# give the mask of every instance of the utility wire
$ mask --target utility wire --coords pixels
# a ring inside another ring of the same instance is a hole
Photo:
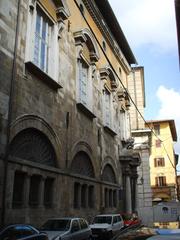
[[[105,57],[109,65],[113,71],[117,78],[121,84],[121,85],[125,91],[125,92],[128,96],[135,108],[146,125],[151,131],[153,135],[157,137],[157,139],[161,141],[162,142],[158,135],[156,134],[154,130],[150,125],[145,119],[141,112],[139,110],[136,104],[127,90],[127,89],[124,85],[122,81],[116,72],[107,55],[100,43],[93,30],[86,18],[77,2],[77,0],[74,0],[75,3],[81,14],[90,30],[99,46]],[[163,146],[167,155],[167,156],[173,167],[173,168],[177,169],[176,168],[173,164],[165,147],[163,143]]]

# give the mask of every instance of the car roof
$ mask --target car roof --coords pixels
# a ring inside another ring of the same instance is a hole
[[[58,217],[56,218],[51,218],[47,219],[47,221],[50,220],[72,220],[77,219],[75,220],[81,219],[83,218],[75,217]]]
[[[96,217],[103,216],[120,216],[120,214],[99,214],[101,215],[96,215]]]
[[[178,234],[180,235],[180,229],[156,229],[156,232],[161,235],[165,235]]]
[[[174,234],[170,235],[157,235],[147,238],[147,240],[161,240],[165,239],[172,240],[180,239],[180,235],[178,234]]]
[[[20,224],[11,224],[6,226],[2,229],[0,230],[2,230],[13,227],[27,227],[37,230],[36,228],[29,224],[25,224],[24,223]]]

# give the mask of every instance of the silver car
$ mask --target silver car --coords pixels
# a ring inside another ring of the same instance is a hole
[[[45,222],[41,228],[41,232],[42,231],[48,234],[49,240],[88,240],[92,239],[92,233],[90,228],[86,220],[82,218],[75,218],[68,217],[64,218],[55,218],[47,220],[47,222]]]
[[[124,227],[124,223],[122,218],[120,214],[102,214],[104,215],[99,215],[95,216],[94,221],[93,219],[93,224],[90,225],[92,232],[93,239],[110,239],[114,236],[119,233],[122,228]]]

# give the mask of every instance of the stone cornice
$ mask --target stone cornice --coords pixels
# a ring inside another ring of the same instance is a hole
[[[126,72],[129,73],[131,70],[130,66],[127,61],[124,55],[118,45],[116,41],[109,30],[108,27],[103,19],[103,17],[93,1],[86,0],[82,0],[88,11],[95,22],[102,33],[104,37],[112,49],[116,57],[123,67]]]

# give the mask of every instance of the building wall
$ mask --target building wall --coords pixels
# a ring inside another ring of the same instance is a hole
[[[137,107],[138,105],[138,109],[142,116],[144,116],[145,101],[144,76],[144,68],[142,67],[134,67],[131,73],[128,77],[128,90],[131,96],[134,103],[134,104],[131,104],[130,111],[131,126],[132,130],[143,129],[144,129],[144,121],[140,115],[137,110],[134,106],[134,105],[135,103]]]
[[[139,217],[141,218],[144,225],[151,226],[153,225],[152,197],[152,193],[150,183],[150,170],[149,166],[150,146],[150,136],[151,134],[149,129],[145,128],[145,124],[144,119],[141,117],[144,116],[145,100],[144,77],[144,67],[134,67],[132,73],[128,77],[128,90],[130,94],[133,101],[131,104],[130,109],[131,128],[132,136],[134,139],[134,150],[139,152],[141,160],[141,164],[138,168],[138,179],[137,183],[138,195],[137,194],[138,200],[137,209]],[[140,115],[136,108],[137,107],[141,115]],[[136,105],[135,108],[134,104]]]
[[[119,124],[122,104],[118,99],[117,93],[120,84],[96,39],[101,43],[105,37],[100,31],[84,5],[85,16],[96,36],[94,37],[73,0],[66,1],[67,9],[64,5],[65,14],[60,12],[60,20],[56,19],[54,7],[50,1],[40,1],[40,7],[48,15],[49,21],[54,23],[54,34],[57,33],[57,38],[51,46],[52,57],[47,61],[55,61],[52,65],[54,71],[49,75],[38,69],[28,58],[32,53],[32,43],[28,42],[33,32],[29,31],[34,25],[29,23],[37,8],[36,1],[30,6],[28,0],[23,0],[20,7],[18,40],[16,64],[14,75],[14,85],[12,98],[12,109],[10,135],[10,145],[6,172],[0,167],[1,175],[6,174],[7,180],[5,187],[4,203],[0,208],[4,208],[3,219],[3,224],[18,222],[31,223],[38,226],[49,217],[72,215],[84,216],[89,220],[98,212],[118,212],[123,210],[123,196],[119,197],[119,192],[122,187],[122,170],[119,155],[123,147],[121,132],[122,128]],[[4,72],[0,76],[1,90],[0,99],[3,104],[0,108],[2,126],[0,134],[0,148],[2,154],[5,147],[8,105],[13,57],[13,43],[11,42],[15,35],[17,8],[18,1],[2,1],[0,10],[3,15],[4,23],[0,25],[2,30],[0,59],[2,59],[0,70]],[[91,62],[90,67],[93,80],[88,89],[89,99],[90,109],[79,102],[77,91],[78,87],[78,59],[89,51],[94,51],[92,56],[87,54]],[[106,52],[108,59],[125,84],[126,78],[131,69],[122,52],[121,61],[115,54],[115,50],[110,47],[106,40]],[[104,93],[106,88],[110,91],[111,97],[110,113],[112,112],[110,127],[105,127],[104,118]],[[81,188],[81,194],[77,200],[80,205],[75,207],[75,191],[77,193]],[[50,205],[46,206],[43,198],[47,187],[50,193],[46,199]],[[128,137],[130,134],[129,129],[126,124],[123,130]],[[0,178],[0,193],[3,189],[3,178]],[[32,187],[37,184],[38,193],[32,195],[36,188]],[[123,105],[123,111],[128,113],[128,108]],[[92,190],[94,199],[89,198]],[[88,200],[91,204],[94,202],[93,206],[87,205]],[[19,191],[18,185],[22,187],[22,191]],[[0,166],[4,163],[0,159]],[[111,88],[116,84],[115,89]],[[124,121],[128,121],[125,116]]]
[[[0,13],[1,17],[0,32],[0,86],[0,216],[2,216],[3,189],[4,179],[4,166],[3,161],[7,140],[8,112],[9,99],[11,84],[12,75],[13,61],[14,50],[15,38],[15,33],[17,13],[17,1],[9,1],[8,3],[5,1],[0,1]]]
[[[156,184],[156,178],[159,177],[165,177],[166,179],[166,186],[164,186],[164,197],[169,198],[169,200],[176,199],[176,172],[175,168],[176,166],[174,154],[173,143],[172,134],[170,128],[169,122],[168,121],[162,122],[158,122],[158,121],[153,123],[156,124],[160,124],[160,134],[155,136],[153,133],[152,136],[151,152],[150,161],[150,167],[151,181],[151,185],[153,188],[154,194],[154,198],[159,196],[160,199],[162,193],[162,199],[163,197],[163,193],[162,188],[158,190]],[[164,158],[164,166],[156,166],[155,168],[155,158]],[[156,146],[156,142],[159,138],[162,141],[160,146],[158,147]],[[150,126],[153,127],[153,125]]]

